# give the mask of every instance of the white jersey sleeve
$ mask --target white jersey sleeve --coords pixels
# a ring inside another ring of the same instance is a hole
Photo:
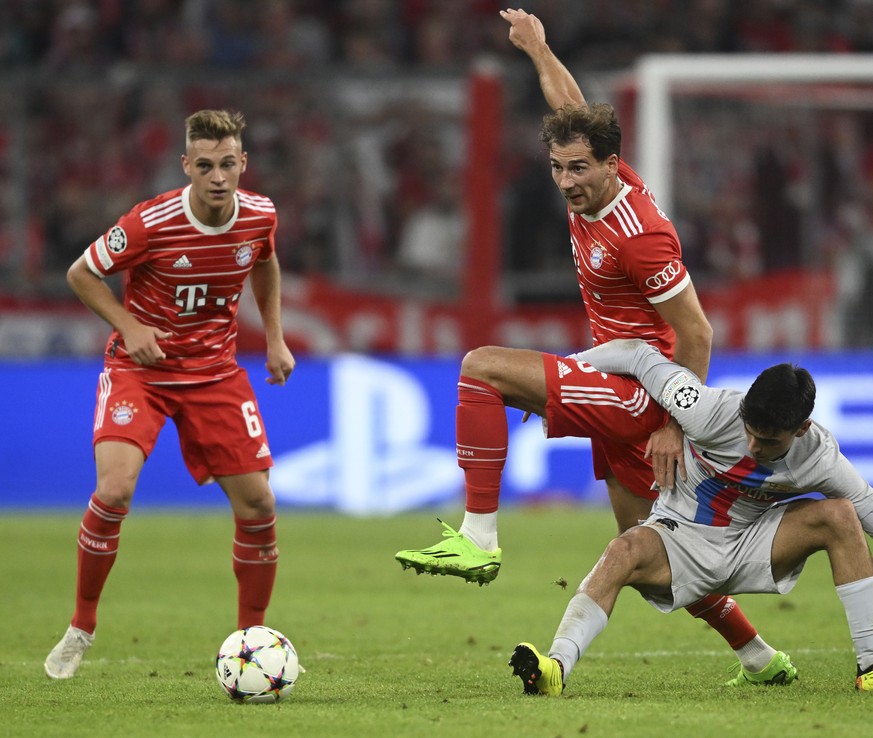
[[[675,418],[686,434],[685,455],[688,482],[678,481],[668,504],[676,506],[690,519],[711,524],[749,525],[769,505],[803,493],[818,492],[828,497],[843,497],[853,502],[864,530],[873,536],[873,489],[840,451],[836,439],[826,428],[814,422],[806,433],[795,440],[785,457],[765,465],[756,463],[748,454],[748,443],[740,412],[743,393],[736,390],[712,388],[702,384],[694,374],[666,358],[652,346],[642,340],[615,340],[576,355],[576,359],[587,362],[599,371],[635,376],[653,398]]]
[[[795,484],[802,489],[813,489],[829,497],[842,497],[848,499],[854,504],[863,528],[869,535],[873,536],[873,488],[841,452],[837,441],[831,432],[814,421],[808,432],[794,442],[786,458],[786,463]]]
[[[637,339],[622,339],[608,342],[587,351],[576,354],[575,358],[588,363],[599,371],[616,374],[626,374],[636,377],[650,395],[676,419],[688,437],[705,445],[716,445],[736,435],[736,421],[742,394],[735,390],[713,388],[702,384],[695,374],[667,358],[647,342]]]

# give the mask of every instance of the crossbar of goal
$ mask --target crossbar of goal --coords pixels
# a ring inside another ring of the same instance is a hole
[[[673,206],[672,169],[674,133],[671,109],[673,89],[687,83],[721,86],[743,83],[751,85],[779,83],[813,84],[832,83],[873,82],[873,54],[716,54],[690,55],[669,54],[644,56],[637,62],[636,73],[639,102],[636,115],[636,129],[638,169],[656,198],[661,209],[670,214]]]

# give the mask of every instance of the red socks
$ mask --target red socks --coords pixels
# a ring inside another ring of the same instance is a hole
[[[93,494],[81,523],[78,540],[78,569],[75,613],[71,622],[73,626],[92,634],[96,626],[96,612],[102,590],[116,558],[121,525],[127,513],[127,509],[108,507]]]
[[[734,651],[748,643],[757,636],[757,631],[747,619],[734,599],[728,596],[712,594],[699,600],[686,608],[691,615],[704,620],[724,638]]]
[[[251,626],[264,624],[265,612],[270,601],[277,568],[278,553],[275,530],[276,516],[260,520],[245,520],[235,517],[236,530],[233,545],[233,570],[238,582],[238,628],[242,629]]]
[[[79,533],[78,571],[75,613],[71,622],[73,626],[92,634],[96,626],[98,605],[101,593],[117,555],[121,525],[127,513],[127,509],[108,507],[93,494],[82,520]],[[276,516],[261,520],[243,520],[235,517],[236,528],[233,546],[233,569],[238,582],[238,628],[263,624],[265,612],[271,597],[276,572],[278,555],[275,530]]]
[[[501,476],[507,454],[508,434],[506,414],[503,398],[491,385],[461,375],[458,385],[459,403],[456,416],[456,432],[458,463],[465,473],[466,497],[466,510],[475,513],[491,513],[498,509]]]

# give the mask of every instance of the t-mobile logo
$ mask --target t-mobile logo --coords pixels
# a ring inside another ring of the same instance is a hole
[[[202,308],[207,304],[207,296],[208,284],[196,284],[194,285],[179,285],[176,287],[175,300],[175,304],[184,309],[179,314],[179,316],[188,316],[197,314],[197,309]],[[239,299],[241,293],[236,293],[226,297],[214,297],[212,300],[213,305],[221,308],[228,304],[236,303]]]
[[[206,300],[207,284],[195,284],[191,285],[179,285],[176,287],[175,300],[175,304],[184,309],[178,314],[181,316],[187,316],[196,314],[196,309],[205,306]]]

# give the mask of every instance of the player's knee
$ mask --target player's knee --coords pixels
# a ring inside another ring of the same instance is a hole
[[[620,535],[609,543],[604,554],[603,558],[609,569],[614,571],[623,584],[629,583],[633,578],[633,574],[644,564],[645,548],[636,529]]]
[[[821,502],[822,510],[821,521],[823,525],[836,535],[841,535],[847,531],[859,525],[857,513],[853,504],[848,499],[829,499]]]
[[[112,477],[99,480],[95,492],[98,499],[108,507],[128,509],[130,506],[135,488],[136,481],[136,477],[131,478],[124,478]]]
[[[235,505],[237,515],[242,518],[247,519],[265,519],[275,516],[275,498],[271,490],[267,489],[247,496],[243,499],[239,500],[237,505]]]
[[[854,506],[846,499],[827,499],[818,501],[799,503],[805,505],[800,510],[803,522],[796,532],[806,543],[810,550],[819,550],[828,549],[836,542],[848,540],[850,532],[856,529],[860,531],[860,526]]]
[[[495,347],[486,346],[474,349],[466,354],[462,360],[461,369],[461,375],[482,381],[489,382],[493,379],[493,372]]]

